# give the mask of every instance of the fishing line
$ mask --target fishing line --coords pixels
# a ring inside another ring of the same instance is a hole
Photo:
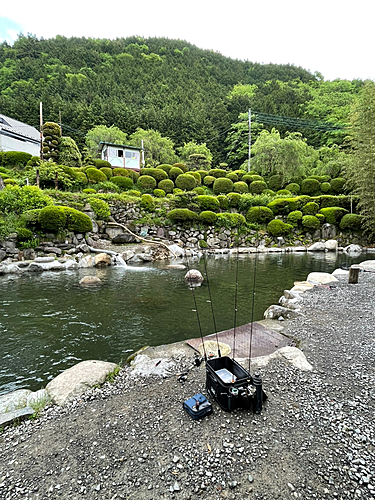
[[[235,292],[234,316],[234,325],[233,346],[233,353],[232,358],[234,361],[235,355],[236,333],[237,312],[237,306],[238,286],[238,273],[239,255],[238,246],[237,248],[237,258],[236,263]]]
[[[218,356],[220,359],[221,355],[221,352],[219,346],[218,336],[216,322],[214,313],[213,304],[210,288],[208,274],[206,256],[206,252],[203,252],[204,261],[205,273],[207,281],[207,284],[209,296],[209,300],[211,307],[212,315],[214,326],[214,331],[216,336],[217,348]]]
[[[256,244],[256,249],[254,265],[253,285],[252,296],[252,306],[251,317],[250,332],[249,353],[249,368],[248,370],[250,374],[251,364],[252,347],[253,325],[254,318],[255,300],[255,288],[256,282],[257,262],[258,258],[259,238],[259,233],[257,229]],[[260,207],[258,210],[260,211]]]

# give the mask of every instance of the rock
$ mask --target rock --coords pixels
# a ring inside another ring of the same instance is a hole
[[[45,263],[54,262],[55,260],[55,258],[53,257],[38,257],[33,261],[36,263]]]
[[[332,274],[328,273],[325,273],[313,272],[308,275],[307,280],[310,283],[314,285],[319,284],[317,285],[327,284],[333,282],[337,282],[338,280]]]
[[[286,309],[299,310],[300,308],[299,303],[301,300],[300,298],[288,299],[283,295],[284,296],[281,296],[279,300],[279,304],[283,307],[288,308]]]
[[[118,235],[121,234],[125,233],[124,232],[123,228],[122,228],[118,226],[110,226],[108,224],[105,230],[105,233],[112,239]]]
[[[7,265],[3,264],[0,265],[0,274],[16,274],[24,272],[25,269],[23,268],[18,267],[18,266],[16,263],[12,263]]]
[[[2,414],[0,414],[0,427],[5,425],[10,424],[16,420],[22,419],[32,415],[35,413],[34,409],[30,407],[27,407],[20,409],[9,412]]]
[[[291,251],[294,252],[303,252],[307,251],[307,248],[303,246],[294,246],[296,247],[291,247]]]
[[[337,252],[338,250],[338,244],[337,240],[332,239],[325,241],[325,249],[328,251],[333,251]]]
[[[78,269],[79,266],[77,262],[74,262],[76,261],[72,259],[68,259],[65,263],[64,266],[66,270],[73,269]]]
[[[325,251],[325,244],[322,242],[318,242],[314,243],[306,249],[308,250],[306,251]]]
[[[332,274],[334,276],[348,276],[350,271],[339,268],[337,269],[335,269]]]
[[[117,365],[114,363],[92,360],[83,361],[63,372],[46,385],[46,389],[53,403],[59,405],[63,405],[76,397],[81,395],[89,389],[97,385],[103,384],[108,374],[114,371]]]
[[[90,252],[89,246],[85,243],[84,243],[77,245],[76,250],[77,252],[88,253]]]
[[[266,366],[270,361],[276,359],[280,359],[285,361],[289,364],[294,366],[302,371],[312,371],[312,366],[308,362],[303,352],[299,349],[291,346],[287,346],[277,350],[271,354],[266,356],[262,356],[254,359],[254,364],[258,368],[262,368]]]
[[[360,267],[366,271],[375,271],[375,260],[369,260],[361,262],[358,266]]]
[[[6,251],[4,250],[0,250],[0,262],[4,260],[6,256]]]
[[[133,258],[135,254],[136,253],[132,250],[126,250],[121,254],[124,261],[126,262]]]
[[[94,267],[101,267],[111,265],[111,256],[105,253],[100,253],[96,255],[95,254],[94,263]]]
[[[184,257],[185,253],[184,249],[180,246],[176,244],[174,244],[169,246],[170,251],[173,252],[172,255],[173,257],[173,253],[176,257]]]
[[[111,239],[112,243],[118,244],[127,243],[132,243],[136,241],[136,237],[128,233],[122,233],[117,235]]]
[[[142,261],[146,262],[150,262],[154,260],[154,258],[149,254],[142,253],[138,255],[139,259]]]
[[[40,264],[34,261],[33,260],[27,269],[27,271],[32,272],[43,272],[44,270],[44,269],[41,263]]]
[[[95,276],[86,276],[82,278],[79,283],[81,285],[96,285],[101,283],[101,279]]]
[[[89,268],[94,266],[94,258],[91,256],[84,256],[78,263],[78,267],[81,268]]]
[[[348,254],[349,255],[354,254],[359,254],[362,252],[362,248],[359,245],[351,244],[344,248],[344,252]]]
[[[13,392],[0,396],[0,413],[5,413],[27,405],[27,399],[31,393],[31,391],[27,389],[20,389]]]
[[[164,228],[159,227],[157,230],[156,236],[159,238],[165,238],[165,232]]]
[[[169,269],[177,269],[182,270],[186,268],[186,266],[181,264],[170,264],[172,265],[167,265],[166,268]]]
[[[281,306],[276,305],[272,305],[265,311],[264,315],[264,319],[279,319],[280,317],[285,318],[295,317],[298,314],[297,311],[286,308]]]
[[[300,282],[294,282],[294,286],[290,291],[290,292],[297,293],[303,293],[310,289],[311,289],[315,286],[307,281],[302,281]]]
[[[1,192],[4,188],[5,190],[5,185],[2,177],[1,176],[0,174],[0,190]]]
[[[211,237],[212,238],[207,238],[207,243],[208,247],[212,248],[217,247],[220,245],[220,240],[219,238]]]
[[[43,251],[46,253],[52,253],[57,255],[61,255],[62,254],[62,250],[60,248],[56,247],[44,247]]]
[[[144,354],[138,354],[131,363],[133,369],[132,376],[146,376],[155,375],[164,378],[170,376],[172,370],[175,365],[174,361],[172,359],[162,358],[151,358]]]
[[[192,269],[188,271],[185,276],[185,281],[202,282],[203,282],[204,279],[200,271],[193,269]]]
[[[34,260],[36,256],[34,250],[31,248],[27,249],[26,249],[22,252],[24,252],[24,258],[27,260]],[[1,257],[0,259],[1,261]]]
[[[335,238],[337,233],[337,230],[335,226],[328,223],[324,223],[326,224],[323,224],[321,230],[322,238],[325,240],[329,240]]]
[[[50,402],[50,398],[48,392],[44,389],[40,389],[40,390],[33,392],[30,393],[27,397],[27,406],[29,407],[40,406],[38,405],[43,406],[49,403]]]

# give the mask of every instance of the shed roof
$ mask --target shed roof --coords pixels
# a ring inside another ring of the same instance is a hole
[[[11,135],[17,137],[17,136],[31,140],[33,142],[40,142],[40,132],[36,128],[22,122],[6,116],[7,115],[0,114],[0,134],[2,131],[7,135]]]
[[[117,144],[106,142],[101,141],[99,144],[99,151],[103,151],[102,150],[105,145],[113,147],[116,147],[130,149],[138,151],[140,151],[143,149],[141,148],[127,145]]]

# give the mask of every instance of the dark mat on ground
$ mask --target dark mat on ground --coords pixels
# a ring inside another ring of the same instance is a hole
[[[293,340],[271,329],[265,327],[257,322],[253,322],[237,327],[234,336],[234,328],[224,331],[218,333],[218,341],[228,345],[231,350],[230,356],[238,358],[248,358],[250,351],[250,337],[251,339],[251,358],[268,355],[283,347],[294,344]],[[199,351],[199,346],[202,342],[201,338],[187,340],[188,345]],[[211,341],[216,342],[216,335],[212,334],[204,337],[204,342]],[[252,333],[251,331],[252,324]]]

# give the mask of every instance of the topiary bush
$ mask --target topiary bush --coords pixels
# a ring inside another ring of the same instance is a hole
[[[55,161],[58,159],[58,148],[61,138],[61,130],[58,124],[51,122],[47,122],[42,126],[43,136],[43,159],[47,160],[51,159]]]
[[[299,184],[295,183],[291,183],[286,186],[285,185],[285,189],[289,191],[293,194],[298,194],[300,192],[301,188]]]
[[[215,177],[216,179],[219,178],[225,178],[227,173],[227,171],[223,169],[219,169],[215,168],[217,169],[212,169],[208,171],[208,175],[211,176]]]
[[[293,229],[293,225],[285,223],[282,221],[278,219],[273,219],[275,220],[270,221],[267,226],[267,231],[270,235],[275,237],[282,236],[289,234]]]
[[[206,224],[213,225],[214,225],[218,217],[216,213],[209,210],[207,210],[201,212],[198,217],[199,222]]]
[[[204,195],[205,193],[205,189],[199,186],[193,189],[193,191],[198,195]]]
[[[276,194],[279,196],[292,196],[292,194],[289,190],[285,189],[280,189],[282,190],[278,190]]]
[[[203,184],[208,187],[212,187],[216,179],[212,176],[209,175],[205,176],[203,180]]]
[[[224,178],[217,178],[214,183],[213,186],[213,190],[216,195],[221,194],[226,194],[233,191],[233,183],[230,179]],[[205,181],[207,178],[206,176]]]
[[[340,229],[344,230],[345,232],[346,230],[353,231],[361,231],[362,227],[363,217],[359,215],[355,214],[347,214],[342,217],[340,224]]]
[[[320,209],[319,213],[321,213],[325,218],[326,222],[330,224],[337,225],[339,224],[344,215],[348,213],[348,210],[345,209],[340,207],[326,207],[328,208],[324,208]]]
[[[168,174],[172,167],[172,165],[168,164],[160,164],[162,165],[158,165],[156,168],[160,169],[164,171]]]
[[[63,206],[61,207],[56,207],[61,209],[64,213],[66,217],[66,221],[65,228],[70,231],[77,233],[84,233],[92,231],[93,227],[92,222],[89,216],[75,209],[68,207]]]
[[[166,192],[164,193],[172,193],[175,186],[173,181],[170,179],[166,179],[161,181],[158,183],[158,188],[164,191]]]
[[[29,153],[14,151],[6,151],[4,152],[0,152],[0,165],[12,167],[23,167],[32,159],[32,155]]]
[[[270,202],[272,199],[272,197],[263,193],[258,195],[246,194],[242,195],[239,203],[239,207],[238,207],[241,212],[247,212],[250,207],[255,206],[267,206]]]
[[[189,173],[185,173],[187,174],[182,174],[177,177],[175,181],[175,185],[180,189],[184,190],[189,191],[196,187],[197,183],[196,179]]]
[[[238,176],[238,180],[243,180],[243,176],[246,175],[247,172],[245,170],[237,169],[239,170],[235,170],[234,173]]]
[[[9,185],[13,185],[17,184],[17,181],[15,179],[11,178],[6,178],[8,179],[2,179],[4,180],[4,184],[5,186]]]
[[[259,181],[263,181],[264,183],[264,179],[262,176],[254,174],[244,174],[241,180],[245,182],[250,185],[253,182]]]
[[[274,217],[274,215],[271,209],[267,207],[261,206],[254,206],[249,209],[246,215],[246,218],[247,222],[254,223],[258,223],[262,224],[271,221]]]
[[[280,175],[272,175],[268,180],[268,184],[269,188],[275,191],[277,191],[283,187],[283,177]]]
[[[277,198],[268,203],[268,207],[272,210],[275,215],[287,215],[289,212],[297,210],[299,206],[298,198]]]
[[[155,204],[153,198],[150,194],[143,194],[141,197],[141,204],[140,204],[142,208],[150,212],[154,210],[155,206]]]
[[[111,181],[108,180],[103,182],[95,184],[96,190],[99,193],[119,193],[121,192],[121,188],[115,183]]]
[[[302,217],[302,226],[304,230],[309,232],[313,232],[320,228],[320,222],[318,218],[313,215],[306,215]]]
[[[307,178],[302,181],[301,186],[301,190],[302,194],[310,195],[312,196],[317,195],[320,191],[320,183],[317,179]]]
[[[244,193],[248,193],[249,189],[247,184],[245,183],[247,182],[240,181],[236,181],[238,182],[234,182],[233,187],[234,192],[242,194]]]
[[[87,177],[85,173],[81,171],[77,171],[76,173],[75,171],[76,181],[80,184],[87,184],[88,182],[88,181]]]
[[[302,211],[297,210],[289,213],[287,217],[287,223],[292,225],[292,226],[296,227],[301,224],[303,215]]]
[[[234,183],[238,181],[239,180],[238,175],[234,172],[228,172],[226,175],[227,179],[228,178],[234,182]]]
[[[137,187],[145,191],[147,191],[152,192],[154,188],[155,189],[157,184],[156,179],[148,175],[141,175],[138,180],[137,185]]]
[[[100,168],[100,171],[104,173],[106,175],[107,179],[111,179],[113,176],[112,168],[105,167],[101,167],[103,168]]]
[[[241,200],[241,194],[240,194],[236,192],[232,192],[227,194],[226,197],[229,207],[238,208]],[[225,195],[218,195],[221,196],[225,196]]]
[[[249,190],[252,194],[261,194],[266,188],[267,190],[267,184],[263,181],[257,180],[250,183]]]
[[[38,218],[38,221],[42,229],[49,232],[56,233],[60,232],[66,225],[67,217],[64,211],[60,207],[52,206],[48,206],[40,210]]]
[[[313,202],[310,202],[305,205],[304,205],[302,210],[304,215],[315,215],[317,214],[319,210],[319,206],[317,203]]]
[[[87,189],[83,189],[82,192],[86,194],[93,194],[97,193],[97,190],[90,188],[85,188]]]
[[[176,180],[178,176],[183,174],[184,173],[183,170],[177,167],[172,167],[169,171],[168,175],[170,180],[174,181]]]
[[[236,213],[219,213],[218,215],[217,213],[217,218],[216,225],[229,228],[239,227],[245,224],[246,220],[244,216],[240,214]]]
[[[198,195],[195,200],[199,207],[202,211],[207,211],[207,210],[215,212],[220,210],[220,205],[219,201],[216,197],[212,196],[204,195]]]
[[[160,198],[164,198],[166,196],[166,192],[164,190],[160,189],[154,189],[153,194],[156,197]]]
[[[111,163],[105,160],[99,159],[94,159],[93,162],[94,166],[98,169],[107,168],[109,168],[112,172]]]
[[[319,221],[321,225],[325,222],[325,218],[324,215],[317,213],[315,216]]]
[[[328,182],[323,182],[320,187],[322,193],[329,193],[331,190],[331,184]]]
[[[171,220],[177,222],[192,222],[196,221],[198,217],[196,213],[186,208],[176,208],[178,209],[174,209],[167,213],[167,217]]]
[[[115,184],[117,186],[122,190],[128,190],[133,188],[134,187],[133,180],[129,177],[115,176],[111,178],[111,183]]]
[[[0,213],[9,214],[14,214],[19,215],[28,210],[38,208],[42,208],[49,205],[53,205],[53,200],[48,196],[44,194],[42,190],[35,186],[23,186],[22,188],[17,185],[10,185],[0,192]]]
[[[227,196],[225,195],[219,195],[218,194],[217,199],[219,202],[221,211],[222,210],[228,210],[229,208],[229,200]],[[237,196],[237,193],[228,193],[228,195],[231,194],[236,194]]]
[[[89,182],[94,183],[102,182],[107,180],[107,176],[101,171],[95,168],[88,168],[86,171],[86,175],[89,181]]]
[[[133,178],[133,171],[130,169],[129,169],[118,167],[119,168],[114,168],[112,171],[113,176],[119,176]]]
[[[343,178],[335,178],[330,181],[331,190],[335,193],[339,194],[344,192],[344,187],[346,183],[346,180]]]
[[[162,181],[163,180],[168,179],[168,175],[163,169],[155,168],[142,168],[140,171],[141,176],[147,175],[152,177],[158,182]]]
[[[203,180],[208,174],[208,172],[204,170],[198,170],[196,171],[200,174],[201,180],[202,182]]]
[[[111,214],[110,209],[108,203],[103,200],[94,197],[90,197],[89,199],[89,203],[96,216],[97,219],[102,220],[108,220],[108,219]]]
[[[200,185],[201,183],[201,179],[202,181],[200,174],[196,171],[189,171],[188,174],[193,176],[195,178],[197,185]]]
[[[174,163],[172,167],[181,169],[183,173],[186,173],[188,170],[187,166],[183,163]]]
[[[21,227],[17,229],[17,241],[22,242],[24,242],[33,238],[33,232],[26,228]]]

